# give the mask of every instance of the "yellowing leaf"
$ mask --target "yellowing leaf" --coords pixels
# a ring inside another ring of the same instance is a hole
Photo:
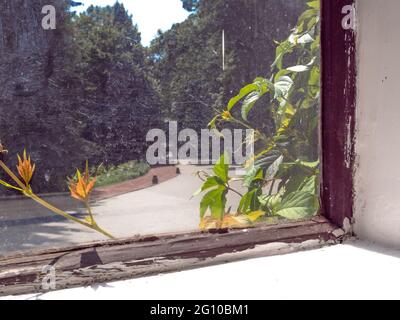
[[[201,230],[220,229],[233,229],[248,228],[253,224],[247,215],[232,215],[228,214],[224,216],[222,221],[215,219],[210,216],[205,217],[201,219],[199,226]]]
[[[250,212],[247,216],[251,222],[255,222],[256,221],[261,217],[265,215],[265,212],[263,211],[252,211],[254,212]]]
[[[277,133],[279,134],[283,134],[289,126],[290,122],[290,119],[287,118],[283,120],[281,126],[278,130]]]
[[[245,228],[250,226],[251,224],[251,222],[247,216],[243,215],[233,216],[235,215],[225,215],[223,220],[222,223],[222,228],[232,229],[235,228]]]
[[[200,222],[199,227],[201,230],[218,229],[218,225],[221,222],[214,219],[211,217],[203,217]]]

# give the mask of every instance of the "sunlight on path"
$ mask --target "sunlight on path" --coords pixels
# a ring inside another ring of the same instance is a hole
[[[193,194],[200,186],[201,182],[195,174],[200,168],[196,166],[180,166],[181,175],[153,187],[125,194],[96,202],[93,208],[96,219],[100,225],[119,238],[140,235],[146,235],[193,231],[198,230],[199,218],[199,202],[201,197],[191,198]],[[17,251],[38,248],[56,247],[105,239],[101,236],[69,221],[62,220],[55,222],[37,222],[0,228],[0,255]],[[233,194],[228,200],[233,206],[238,204],[239,198]]]

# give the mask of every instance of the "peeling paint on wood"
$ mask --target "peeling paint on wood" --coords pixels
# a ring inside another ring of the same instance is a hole
[[[50,265],[54,267],[56,272],[56,289],[88,285],[188,269],[259,256],[272,255],[286,253],[323,246],[340,242],[343,236],[337,237],[336,227],[323,218],[318,217],[310,221],[303,221],[287,223],[244,230],[237,230],[224,233],[193,233],[141,239],[127,239],[114,242],[108,241],[68,248],[61,250],[44,250],[39,252],[0,259],[0,295],[8,295],[38,292],[42,292],[43,266]]]
[[[345,30],[342,26],[342,10],[344,6],[354,5],[354,0],[322,0],[322,19],[321,23],[322,33],[321,41],[322,55],[322,147],[323,186],[322,191],[322,214],[342,228],[345,218],[351,219],[353,215],[353,183],[355,156],[354,144],[355,130],[356,88],[356,34],[354,29]]]

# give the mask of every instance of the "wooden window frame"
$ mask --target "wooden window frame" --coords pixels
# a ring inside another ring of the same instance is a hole
[[[257,256],[263,256],[291,252],[339,242],[347,235],[343,230],[346,219],[351,223],[353,214],[353,182],[356,84],[356,69],[355,34],[354,30],[345,30],[342,26],[343,13],[342,8],[347,5],[354,5],[354,0],[322,0],[321,24],[322,80],[321,133],[322,159],[321,216],[305,221],[288,222],[251,229],[209,233],[197,232],[138,238],[130,238],[113,241],[105,241],[58,249],[40,250],[4,258],[0,258],[0,296],[26,293],[43,292],[42,281],[45,275],[43,267],[49,265],[54,266],[56,278],[56,289],[88,285],[204,266]]]

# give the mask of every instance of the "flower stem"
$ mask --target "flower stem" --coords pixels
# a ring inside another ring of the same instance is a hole
[[[92,223],[93,224],[91,225],[96,224],[93,216],[89,201],[88,197],[85,202],[85,205],[90,218]]]
[[[59,209],[48,203],[36,195],[32,192],[25,192],[24,194],[36,202],[40,204],[53,212],[62,216],[70,220],[80,224],[98,232],[99,232],[108,237],[111,239],[116,239],[116,238],[103,229],[99,227],[96,223],[92,224],[90,224],[75,217]],[[92,217],[92,221],[94,221],[93,219]]]
[[[89,228],[102,234],[106,236],[111,239],[117,239],[106,231],[99,227],[96,223],[90,224],[75,217],[55,207],[42,199],[32,192],[31,188],[23,183],[7,166],[4,162],[0,160],[0,166],[21,189],[14,187],[12,188],[22,192],[26,196],[30,198],[34,201],[40,204],[51,211],[68,219]],[[89,213],[93,222],[94,222],[91,211],[89,208]]]
[[[0,180],[0,184],[1,184],[6,187],[9,188],[22,192],[24,191],[20,188],[14,186],[2,180]]]
[[[26,185],[10,170],[4,162],[0,160],[0,166],[18,185],[22,190],[26,189]]]

